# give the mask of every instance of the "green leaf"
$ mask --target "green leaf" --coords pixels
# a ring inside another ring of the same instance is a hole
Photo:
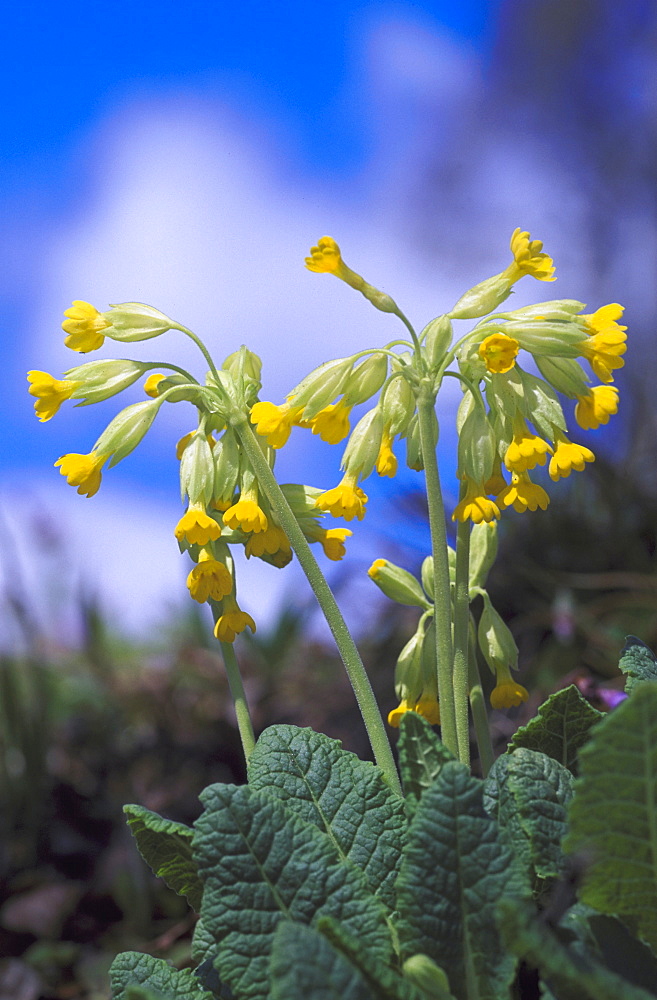
[[[409,816],[413,815],[424,791],[433,784],[445,763],[455,758],[434,732],[428,721],[415,712],[406,712],[401,718],[398,749],[401,775]]]
[[[538,714],[525,726],[518,729],[510,741],[508,752],[512,752],[519,747],[524,747],[541,752],[554,759],[575,774],[577,773],[577,757],[579,749],[588,741],[592,728],[605,716],[587,702],[574,685],[570,686],[550,696],[538,710]]]
[[[377,1000],[378,995],[370,987],[359,971],[316,930],[289,921],[282,921],[278,926],[274,938],[270,965],[272,988],[272,1000],[310,1000]]]
[[[329,837],[285,807],[279,800],[252,788],[215,784],[200,795],[206,810],[195,824],[194,853],[205,886],[201,914],[206,929],[219,945],[215,965],[222,980],[242,999],[268,996],[268,962],[277,925],[284,919],[311,926],[324,915],[342,921],[347,931],[359,937],[362,948],[370,950],[374,958],[385,963],[391,956],[391,943],[385,919],[385,908],[371,893],[362,871],[343,861]]]
[[[603,913],[618,915],[626,921],[632,921],[638,932],[654,950],[657,946],[657,685],[643,684],[626,701],[622,703],[597,726],[592,738],[580,755],[581,777],[575,787],[575,795],[570,808],[570,830],[563,847],[570,853],[579,853],[590,862],[580,894],[581,900]]]
[[[628,929],[618,918],[602,914],[583,903],[577,903],[568,910],[558,926],[575,935],[576,941],[572,946],[582,948],[588,956],[635,985],[643,987],[649,990],[657,988],[657,957],[645,943],[630,933]]]
[[[177,970],[161,959],[137,952],[125,952],[118,955],[112,963],[109,973],[113,1000],[127,1000],[131,997],[136,998],[155,998],[163,1000],[213,1000],[213,995],[202,988],[193,972],[189,970]]]
[[[342,749],[340,743],[310,729],[301,729],[288,725],[277,725],[269,728],[261,735],[249,761],[248,774],[249,786],[278,798],[292,811],[327,834],[341,858],[355,864],[364,872],[370,888],[389,906],[393,906],[393,887],[401,860],[401,845],[406,826],[404,800],[389,789],[379,768]]]
[[[533,873],[540,878],[558,877],[564,871],[565,859],[560,845],[567,828],[567,807],[572,797],[573,778],[571,772],[556,761],[542,753],[521,747],[498,758],[484,784],[484,805],[489,814],[494,816],[509,838],[510,846]]]
[[[193,830],[185,825],[162,817],[156,813],[137,805],[125,805],[123,810],[127,817],[127,821],[142,856],[157,877],[161,877],[170,888],[180,895],[185,895],[190,905],[196,912],[200,911],[203,889],[203,885],[200,879],[193,859],[191,846]]]
[[[604,968],[590,958],[565,947],[537,916],[534,908],[504,900],[499,906],[499,921],[505,944],[516,956],[540,971],[559,1000],[655,1000],[655,994],[633,985],[623,978]]]
[[[622,651],[619,666],[620,670],[627,675],[625,688],[629,694],[640,681],[657,681],[657,658],[650,648],[639,639],[633,636],[627,636],[626,644]]]
[[[515,961],[501,946],[495,920],[496,907],[500,899],[506,896],[517,900],[526,893],[526,884],[520,868],[496,824],[483,807],[483,782],[469,775],[467,768],[456,762],[447,762],[434,784],[424,792],[410,826],[397,887],[398,921],[397,926],[403,960],[417,953],[426,954],[446,972],[452,992],[459,999],[497,1000],[505,994],[514,976]]]

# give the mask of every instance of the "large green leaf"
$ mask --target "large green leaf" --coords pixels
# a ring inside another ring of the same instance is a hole
[[[123,810],[127,817],[127,821],[142,856],[157,877],[161,877],[170,888],[181,895],[185,895],[191,907],[196,911],[200,910],[203,888],[192,854],[192,842],[193,830],[185,825],[162,817],[156,813],[137,805],[126,805]]]
[[[209,787],[200,795],[206,809],[195,825],[194,854],[205,887],[201,913],[205,929],[219,945],[215,965],[222,980],[241,998],[258,998],[268,996],[268,963],[275,931],[282,918],[310,926],[323,916],[330,916],[342,922],[348,932],[359,937],[362,947],[370,951],[374,959],[385,962],[391,958],[391,944],[383,905],[372,895],[362,871],[342,860],[330,837],[285,807],[281,801],[251,788],[217,784]]]
[[[520,747],[511,754],[505,754],[498,758],[484,786],[484,806],[506,833],[513,849],[533,873],[540,878],[557,877],[563,872],[565,860],[560,844],[566,832],[567,807],[572,797],[573,778],[571,772],[552,758],[542,753]]]
[[[622,651],[619,666],[620,670],[627,675],[626,690],[629,694],[637,683],[644,681],[657,681],[657,658],[650,648],[639,639],[633,636],[627,636],[626,644]]]
[[[570,831],[564,843],[564,849],[571,853],[578,853],[589,863],[580,895],[583,901],[603,913],[615,914],[633,923],[638,932],[653,948],[657,948],[657,684],[645,683],[636,688],[633,694],[598,725],[590,741],[580,754],[581,779],[575,785],[575,795],[570,808]]]
[[[376,893],[391,907],[393,902],[393,886],[401,859],[401,842],[406,826],[404,800],[389,789],[379,768],[342,749],[340,743],[312,730],[277,724],[269,728],[261,735],[249,761],[248,778],[250,787],[276,796],[291,810],[326,833],[342,858],[356,865],[364,872],[372,892]]]
[[[124,952],[116,957],[110,968],[110,978],[113,1000],[128,1000],[131,996],[137,998],[155,997],[164,1000],[213,1000],[213,995],[202,988],[193,972],[189,970],[177,970],[161,959],[137,952]]]
[[[273,1000],[344,1000],[377,1000],[380,995],[375,992],[356,968],[316,930],[288,921],[282,921],[278,926],[274,938],[270,966]]]
[[[657,990],[657,958],[648,945],[632,934],[618,918],[600,913],[583,903],[577,903],[568,910],[559,924],[559,928],[574,935],[575,940],[569,947],[582,949],[586,955],[633,984],[649,990]]]
[[[452,992],[460,1000],[496,1000],[505,995],[514,976],[515,960],[501,946],[495,918],[497,904],[504,896],[517,900],[528,891],[519,865],[495,822],[483,807],[483,782],[469,775],[467,768],[456,762],[447,762],[432,786],[425,790],[410,826],[397,886],[398,930],[403,960],[417,953],[427,954],[447,973]]]
[[[401,718],[398,748],[401,776],[409,814],[413,815],[423,792],[433,784],[445,763],[455,758],[434,732],[428,721],[415,712],[407,712]]]
[[[554,759],[572,772],[577,774],[577,756],[580,749],[590,738],[592,729],[605,715],[593,708],[582,696],[574,684],[550,696],[538,710],[538,714],[525,726],[518,729],[510,741],[508,751],[512,752],[519,747],[524,747],[541,752]]]
[[[655,994],[650,993],[603,967],[592,959],[561,944],[545,923],[538,918],[534,908],[505,900],[500,904],[499,911],[500,926],[506,946],[519,958],[523,959],[532,967],[537,968],[560,1000],[655,1000]]]

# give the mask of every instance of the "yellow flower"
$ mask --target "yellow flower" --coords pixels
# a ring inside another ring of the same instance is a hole
[[[527,472],[513,472],[512,477],[512,482],[498,495],[497,500],[500,506],[504,508],[511,506],[518,512],[522,513],[528,509],[534,511],[539,507],[544,511],[549,503],[549,496],[541,486],[532,482]]]
[[[541,438],[530,432],[524,420],[520,418],[514,424],[514,436],[504,456],[504,464],[509,471],[516,472],[522,472],[532,469],[537,465],[545,465],[547,453],[552,454],[552,447]]]
[[[364,280],[354,272],[343,262],[338,244],[330,237],[322,237],[316,246],[311,247],[310,257],[305,258],[305,265],[311,272],[333,274],[346,282],[352,287],[359,289],[364,285]]]
[[[189,508],[179,521],[174,530],[175,536],[180,543],[184,540],[190,544],[196,544],[204,546],[220,537],[221,529],[217,521],[207,514],[202,504],[190,504]]]
[[[289,401],[277,406],[269,401],[263,401],[255,403],[251,410],[250,420],[256,427],[256,431],[259,435],[267,438],[267,444],[271,447],[277,449],[283,447],[290,435],[292,426],[296,423],[296,419],[301,412],[303,408],[293,406]]]
[[[345,528],[341,528],[325,529],[314,523],[305,527],[304,525],[303,530],[306,537],[310,542],[319,542],[322,546],[325,556],[333,561],[340,561],[346,554],[345,542],[346,538],[352,536],[352,530]]]
[[[492,707],[498,710],[517,706],[528,700],[529,694],[527,690],[513,679],[508,667],[499,667],[496,671],[496,685],[490,696],[490,702]]]
[[[376,469],[379,476],[394,477],[397,471],[398,464],[397,459],[392,449],[393,437],[386,428],[383,434],[379,451],[376,462]]]
[[[592,336],[601,333],[612,332],[618,334],[623,334],[628,327],[619,325],[617,321],[622,317],[624,311],[624,307],[617,303],[611,303],[599,308],[594,314],[583,314],[579,317],[585,322],[588,331]]]
[[[486,364],[488,371],[495,373],[506,373],[515,366],[515,359],[519,350],[519,345],[518,341],[504,334],[498,333],[486,337],[479,347],[479,355]]]
[[[402,699],[399,705],[388,714],[388,724],[394,728],[398,728],[400,724],[402,716],[409,711],[414,711],[422,716],[432,725],[440,725],[440,710],[438,700],[433,697],[423,697],[417,703],[409,703],[406,699]]]
[[[65,310],[64,314],[67,318],[62,324],[62,328],[68,335],[65,339],[65,345],[73,350],[84,353],[100,348],[104,342],[105,336],[101,331],[111,326],[110,322],[90,303],[80,300],[74,300],[71,308]]]
[[[616,414],[618,410],[618,389],[612,386],[601,385],[592,387],[586,395],[579,396],[575,411],[575,418],[580,427],[586,430],[596,429],[601,425],[608,423],[610,416]]]
[[[187,586],[193,599],[200,603],[204,603],[210,598],[216,601],[220,600],[231,593],[233,581],[230,572],[224,564],[214,558],[210,550],[203,548],[199,555],[199,562],[191,571],[187,578]]]
[[[241,610],[234,599],[229,597],[225,601],[227,608],[218,618],[214,628],[214,634],[219,641],[232,643],[235,639],[236,635],[241,633],[248,627],[255,634],[256,628],[254,620],[249,614]]]
[[[153,398],[157,398],[159,394],[157,388],[160,382],[164,380],[167,376],[157,373],[152,373],[145,381],[144,386],[144,390],[146,394]]]
[[[268,518],[252,496],[245,494],[223,514],[223,521],[228,527],[246,532],[258,533],[267,531],[268,525]]]
[[[577,345],[582,357],[586,358],[595,374],[602,382],[609,383],[613,381],[613,371],[624,366],[624,361],[621,356],[627,351],[626,334],[609,328],[588,338]]]
[[[464,522],[469,519],[477,524],[483,521],[490,522],[500,517],[500,511],[496,503],[487,497],[485,487],[466,476],[467,487],[465,496],[457,505],[452,516],[452,520]]]
[[[346,473],[339,485],[333,489],[325,492],[316,498],[315,505],[321,510],[328,511],[335,517],[344,517],[345,520],[350,521],[355,517],[361,521],[365,514],[365,507],[368,498],[364,492],[357,484],[357,477]]]
[[[518,278],[526,274],[530,275],[539,280],[548,281],[556,280],[553,275],[555,269],[552,258],[542,251],[543,243],[537,240],[530,241],[530,233],[516,228],[513,233],[510,242],[510,248],[515,260],[507,270],[513,274],[517,273]]]
[[[32,370],[27,373],[27,378],[30,383],[29,393],[37,398],[34,407],[37,416],[42,423],[51,419],[57,412],[63,402],[70,398],[75,389],[83,383],[78,381],[68,380],[58,380],[44,371]]]
[[[595,461],[594,453],[586,447],[569,441],[560,431],[557,435],[555,451],[549,465],[549,474],[554,481],[568,477],[573,469],[577,471],[582,471],[586,463]]]
[[[491,477],[484,483],[484,491],[488,494],[496,497],[506,488],[507,484],[501,470],[501,460],[496,456]]]
[[[349,435],[350,427],[349,416],[353,408],[342,400],[336,403],[327,405],[308,422],[313,434],[319,435],[322,440],[330,444],[337,444]]]
[[[102,467],[109,456],[92,452],[88,454],[67,454],[59,458],[54,467],[60,467],[60,473],[66,477],[69,485],[78,487],[77,492],[81,495],[93,496],[99,489],[102,477],[101,472]]]
[[[252,556],[260,557],[264,554],[273,555],[279,552],[290,553],[291,549],[287,536],[281,527],[275,524],[269,523],[265,531],[251,534],[245,546],[245,553],[248,559]]]

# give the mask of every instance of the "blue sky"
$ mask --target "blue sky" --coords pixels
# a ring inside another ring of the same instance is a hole
[[[70,555],[70,579],[101,588],[112,608],[133,629],[148,618],[138,599],[153,607],[184,597],[184,568],[170,533],[180,510],[172,442],[189,428],[178,406],[163,415],[139,451],[106,476],[100,493],[90,500],[77,497],[51,465],[65,451],[87,451],[117,407],[116,401],[83,410],[66,409],[47,425],[36,424],[25,388],[25,369],[42,368],[57,374],[77,361],[62,345],[61,312],[77,297],[99,305],[133,299],[149,302],[198,331],[220,358],[244,341],[264,356],[264,397],[278,398],[310,368],[329,357],[387,341],[397,334],[393,317],[379,315],[345,286],[302,270],[307,247],[327,232],[339,239],[348,261],[371,281],[391,292],[419,327],[450,306],[464,288],[506,265],[508,236],[517,225],[530,229],[562,264],[560,295],[613,302],[630,285],[641,303],[648,274],[619,251],[604,279],[587,250],[586,204],[576,155],[569,160],[557,133],[549,138],[527,118],[519,131],[503,106],[491,108],[491,58],[499,35],[497,2],[391,3],[252,3],[87,3],[13,5],[3,22],[0,180],[5,392],[0,402],[4,517],[22,549],[28,587],[39,586],[25,519],[50,516],[61,526]],[[296,444],[281,460],[282,478],[334,484],[340,450]],[[172,340],[135,346],[132,356],[193,362],[189,347]],[[373,483],[373,530],[394,535],[382,504],[397,486]],[[618,241],[631,243],[642,218],[639,205]],[[533,287],[519,292],[517,303],[545,296]],[[506,0],[506,24],[522,8]],[[129,558],[141,548],[149,558]]]

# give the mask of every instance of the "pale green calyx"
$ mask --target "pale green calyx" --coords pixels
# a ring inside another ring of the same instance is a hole
[[[230,504],[232,500],[239,478],[241,453],[240,446],[233,428],[229,428],[216,443],[212,451],[212,455],[214,466],[214,485],[212,495],[214,502],[222,504]]]
[[[343,402],[349,406],[354,406],[365,402],[378,392],[386,378],[388,370],[388,356],[380,352],[376,352],[369,355],[354,368],[348,376],[343,389]]]
[[[367,573],[387,597],[396,602],[405,605],[418,607],[424,610],[428,610],[432,607],[417,579],[406,570],[385,559],[376,559]]]
[[[448,978],[446,974],[434,961],[424,954],[416,954],[405,961],[402,968],[403,975],[419,988],[422,994],[429,1000],[450,1000],[451,996]]]
[[[126,359],[100,359],[69,369],[65,374],[66,378],[81,383],[71,394],[71,398],[80,400],[78,406],[87,405],[105,400],[127,388],[154,365],[147,363],[141,363]]]
[[[311,419],[334,400],[343,390],[353,366],[353,357],[349,357],[326,362],[315,369],[298,384],[288,395],[288,400],[296,407],[304,407],[303,417],[307,420]]]
[[[341,463],[341,468],[351,475],[355,475],[362,479],[367,478],[373,470],[380,450],[384,427],[383,418],[378,407],[374,407],[361,418],[351,434],[343,455]]]
[[[441,315],[430,322],[423,331],[420,338],[424,345],[424,354],[430,369],[437,367],[443,360],[452,340],[453,332],[452,324],[448,315]]]
[[[484,607],[479,622],[477,635],[480,649],[492,673],[506,669],[517,669],[518,657],[518,650],[514,639],[508,627],[493,606],[485,590],[482,594],[484,601]]]
[[[185,447],[180,460],[180,475],[181,497],[183,501],[187,495],[191,504],[201,504],[208,506],[214,495],[215,467],[212,448],[203,427],[199,427]]]
[[[570,398],[578,398],[586,395],[589,391],[589,379],[580,363],[572,358],[537,356],[535,360],[538,368],[542,375],[557,391]]]
[[[180,328],[177,323],[155,308],[142,303],[134,302],[128,302],[117,304],[110,304],[110,310],[102,314],[103,318],[111,325],[102,331],[104,335],[120,342],[133,342],[146,340],[157,336],[171,329]]]
[[[471,601],[476,595],[479,587],[484,589],[488,575],[497,555],[498,543],[497,522],[494,520],[490,522],[483,521],[473,525],[470,536],[469,588]]]
[[[163,400],[162,396],[155,399],[133,404],[125,408],[116,415],[97,440],[93,450],[99,454],[111,454],[110,467],[114,466],[131,452],[139,444],[150,428]]]
[[[482,317],[495,310],[510,295],[513,283],[506,272],[501,273],[479,283],[466,292],[457,302],[448,315],[453,319],[468,319]]]

